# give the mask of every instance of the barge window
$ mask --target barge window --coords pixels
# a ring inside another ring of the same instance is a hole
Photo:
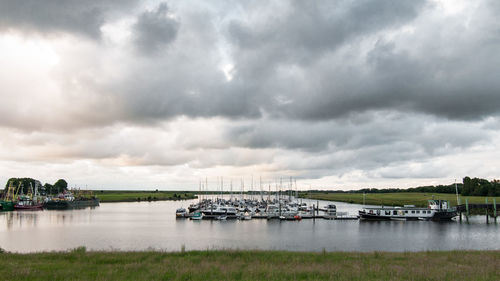
[[[403,211],[407,214],[408,212],[408,210]]]
[[[393,212],[393,215],[397,215],[397,211],[395,209]]]
[[[390,211],[385,211],[385,215],[390,215],[391,214]]]
[[[421,212],[418,210],[415,212],[418,214]]]
[[[410,212],[413,214],[416,212],[413,210]]]

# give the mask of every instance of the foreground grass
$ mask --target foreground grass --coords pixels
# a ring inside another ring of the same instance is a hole
[[[143,252],[85,252],[84,247],[69,252],[59,253],[15,254],[7,253],[0,254],[0,275],[3,280],[500,280],[500,251],[469,251],[388,253],[384,252],[364,253],[344,253],[340,252],[326,253],[301,253],[277,251],[196,251],[181,253]]]
[[[96,191],[95,194],[100,200],[102,202],[121,202],[144,201],[171,200],[179,200],[192,199],[196,198],[195,193],[191,192],[179,191]]]
[[[427,200],[432,199],[433,194],[436,199],[449,200],[451,205],[455,206],[457,202],[455,194],[431,193],[422,193],[402,192],[400,193],[367,193],[365,203],[369,205],[401,206],[406,205],[413,205],[421,207],[427,206]],[[363,193],[331,193],[326,192],[322,193],[302,193],[300,197],[314,199],[335,201],[352,203],[363,204]],[[485,197],[479,196],[459,196],[462,204],[464,204],[467,197],[469,203],[485,203]],[[496,198],[496,202],[500,204],[500,197],[488,197],[488,202],[492,203],[494,198]]]

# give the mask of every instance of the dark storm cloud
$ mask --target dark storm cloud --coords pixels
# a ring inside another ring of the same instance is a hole
[[[488,3],[484,2],[476,12],[469,14],[474,20],[467,25],[460,19],[450,18],[446,25],[436,27],[426,22],[428,17],[432,22],[441,17],[435,12],[436,6],[420,1],[329,1],[309,3],[309,2],[280,2],[283,6],[274,13],[260,16],[258,7],[248,4],[242,6],[251,17],[226,21],[218,29],[213,23],[222,13],[206,12],[180,15],[187,23],[182,29],[182,39],[172,43],[175,24],[171,18],[164,18],[168,36],[154,36],[156,32],[148,33],[146,48],[169,43],[169,56],[157,56],[155,61],[141,70],[130,74],[133,85],[127,89],[126,102],[128,109],[138,120],[158,120],[179,116],[204,117],[221,116],[231,118],[260,118],[263,114],[276,118],[313,121],[338,119],[373,110],[392,110],[400,112],[424,113],[449,119],[470,120],[498,114],[500,101],[500,80],[495,78],[500,59],[496,53],[499,43],[498,25]],[[222,73],[218,48],[221,38],[219,31],[224,29],[233,68],[231,81],[227,81]],[[413,34],[403,34],[400,30],[405,24],[414,29]],[[155,19],[162,7],[158,11],[142,14]],[[387,36],[393,31],[397,36]],[[167,42],[158,43],[163,37]]]
[[[136,38],[135,40],[138,47],[144,53],[154,53],[165,47],[175,39],[179,28],[179,22],[170,16],[168,7],[166,3],[161,3],[156,10],[143,12],[138,18],[137,22],[133,27]]]
[[[404,112],[422,112],[446,118],[469,120],[498,114],[500,101],[500,80],[496,78],[500,58],[496,51],[500,46],[499,24],[490,2],[481,2],[477,11],[470,12],[470,21],[466,23],[463,18],[449,18],[445,25],[442,21],[436,22],[437,13],[434,6],[415,1],[326,2],[291,6],[291,10],[283,16],[254,22],[233,22],[229,28],[229,37],[234,44],[235,80],[246,82],[247,87],[252,88],[260,106],[270,114],[286,118],[314,120],[330,120],[369,110],[388,109]],[[389,37],[390,32],[400,29],[405,23],[414,29],[414,33]],[[428,17],[434,22],[430,24],[425,21]]]
[[[63,1],[55,0],[46,0],[42,1],[34,0],[0,0],[0,30],[4,29],[24,30],[32,32],[40,32],[44,33],[57,32],[67,32],[80,34],[95,38],[100,37],[100,27],[105,23],[108,16],[116,11],[122,11],[130,9],[138,1],[134,0],[113,0],[91,1],[67,0]]]
[[[274,61],[267,61],[266,65],[287,61],[298,62],[308,64],[321,57],[321,53],[333,51],[348,40],[371,32],[375,32],[403,24],[416,17],[424,5],[425,1],[381,1],[366,0],[362,1],[296,1],[284,2],[290,4],[282,13],[278,12],[267,17],[260,18],[258,22],[243,22],[236,20],[231,22],[229,26],[229,33],[231,41],[238,47],[244,50],[256,50],[272,53]]]

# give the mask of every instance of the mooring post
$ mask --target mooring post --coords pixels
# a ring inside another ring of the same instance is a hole
[[[487,225],[489,223],[488,210],[488,199],[486,196],[485,200],[486,206],[486,221]]]
[[[459,214],[459,222],[462,222],[462,212],[460,209]]]
[[[497,221],[497,213],[496,200],[497,199],[493,198],[494,214],[494,220],[496,224]]]
[[[313,217],[313,221],[315,221],[316,216],[315,215],[315,205],[313,204],[312,208],[313,206],[313,212],[312,213]]]
[[[468,198],[465,199],[466,209],[466,219],[468,223],[469,221],[469,211]]]

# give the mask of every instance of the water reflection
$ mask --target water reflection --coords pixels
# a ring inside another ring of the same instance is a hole
[[[33,211],[0,213],[0,247],[10,251],[24,252],[62,250],[83,246],[95,250],[135,250],[158,249],[172,251],[180,251],[182,244],[188,249],[273,249],[299,251],[320,251],[324,249],[330,251],[407,251],[430,250],[471,249],[500,249],[498,232],[500,228],[498,224],[484,224],[484,217],[472,217],[469,224],[455,222],[441,223],[421,221],[333,221],[320,219],[296,221],[262,220],[240,221],[195,221],[174,219],[175,209],[190,204],[186,201],[162,202],[103,203],[99,208],[67,211]],[[336,203],[338,211],[354,214],[363,206],[344,203]],[[321,207],[331,202],[319,201]]]

